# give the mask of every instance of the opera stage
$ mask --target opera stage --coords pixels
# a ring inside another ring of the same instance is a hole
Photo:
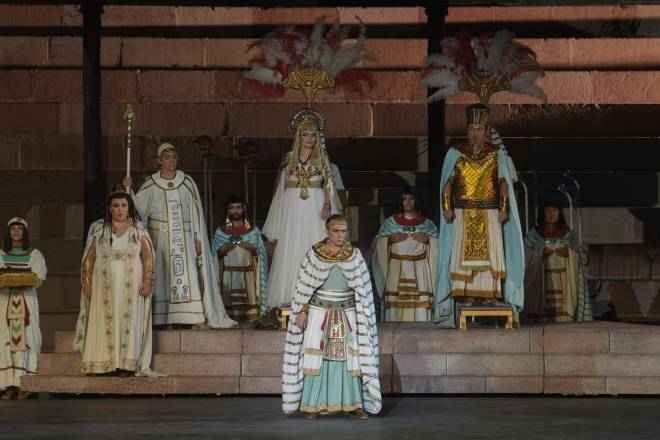
[[[379,328],[381,352],[381,389],[387,394],[522,394],[613,395],[660,394],[660,327],[614,322],[597,321],[586,323],[568,323],[527,326],[513,330],[475,328],[467,331],[437,329],[431,323],[380,323]],[[71,352],[72,332],[57,332],[54,353],[44,353],[39,357],[39,375],[22,377],[22,390],[32,392],[78,394],[186,395],[193,394],[280,394],[284,332],[242,329],[221,331],[154,331],[155,345],[152,369],[169,375],[163,378],[86,377],[79,374],[79,356]]]

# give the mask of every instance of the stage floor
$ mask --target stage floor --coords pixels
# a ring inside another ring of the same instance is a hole
[[[50,438],[65,439],[156,438],[160,440],[173,438],[204,439],[303,439],[307,440],[342,439],[421,439],[425,438],[537,440],[576,439],[624,439],[628,440],[660,438],[660,426],[657,422],[657,415],[660,411],[660,399],[642,398],[478,397],[390,397],[385,399],[385,409],[381,415],[362,421],[336,416],[323,417],[316,422],[297,417],[287,417],[281,414],[279,397],[244,397],[190,398],[155,398],[58,399],[47,401],[0,402],[0,438],[43,439]]]
[[[550,394],[575,395],[617,395],[660,394],[660,326],[606,322],[588,322],[526,326],[510,331],[491,328],[473,328],[466,331],[439,329],[431,323],[384,323],[379,325],[381,390],[386,394]],[[40,357],[37,376],[25,376],[22,380],[23,390],[43,393],[164,395],[221,394],[279,394],[281,390],[281,372],[284,332],[241,329],[224,331],[159,331],[154,333],[155,345],[153,368],[168,375],[162,378],[129,378],[80,376],[80,356],[71,352],[72,332],[56,333],[55,353],[43,353]]]

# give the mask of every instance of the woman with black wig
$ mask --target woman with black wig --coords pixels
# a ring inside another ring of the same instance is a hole
[[[42,339],[39,324],[39,308],[36,288],[45,280],[47,271],[44,258],[40,251],[30,247],[27,221],[18,217],[9,220],[4,237],[3,247],[0,253],[0,314],[0,389],[5,389],[2,400],[21,399],[27,397],[20,389],[20,379],[24,374],[36,374]]]
[[[85,374],[152,375],[150,368],[152,352],[151,296],[154,276],[154,256],[152,243],[145,229],[136,217],[136,212],[131,197],[122,190],[116,190],[107,197],[105,218],[92,223],[88,234],[82,262],[81,277],[82,290],[80,310],[74,342],[74,350],[82,354],[81,372]]]

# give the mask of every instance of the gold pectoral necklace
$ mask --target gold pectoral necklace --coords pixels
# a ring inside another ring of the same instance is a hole
[[[305,166],[306,162],[304,163],[300,163],[296,168],[293,174],[299,180],[297,185],[300,189],[299,197],[305,201],[309,196],[309,189],[311,186],[311,178],[317,175],[321,174],[320,170],[314,166]]]

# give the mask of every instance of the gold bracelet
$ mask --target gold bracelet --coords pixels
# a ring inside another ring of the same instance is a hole
[[[509,205],[509,201],[507,196],[505,196],[500,199],[500,211],[503,212],[507,212],[508,210]]]
[[[442,197],[442,206],[443,210],[447,211],[452,209],[451,206],[451,195],[449,194],[443,194]]]

